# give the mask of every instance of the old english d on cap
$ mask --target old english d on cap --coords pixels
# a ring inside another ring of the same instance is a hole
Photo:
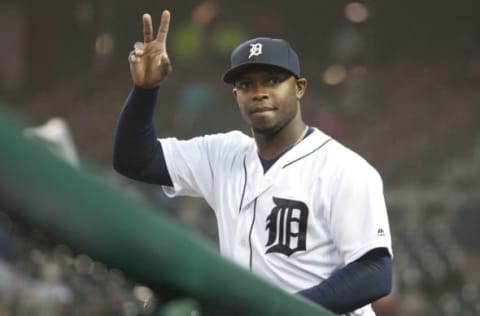
[[[300,65],[298,56],[287,41],[280,39],[276,39],[264,37],[259,37],[247,41],[239,45],[231,54],[231,68],[224,74],[223,78],[224,82],[232,84],[235,80],[236,75],[243,69],[254,64],[267,65],[280,68],[292,73],[296,78],[300,78]]]

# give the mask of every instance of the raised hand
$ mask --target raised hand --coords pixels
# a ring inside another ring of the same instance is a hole
[[[170,12],[166,10],[162,12],[160,24],[156,38],[153,38],[152,18],[149,14],[143,14],[143,27],[144,41],[134,43],[134,49],[129,56],[130,71],[133,82],[137,86],[147,88],[158,86],[165,79],[172,69],[171,64],[166,49],[166,41],[168,33],[170,21]]]

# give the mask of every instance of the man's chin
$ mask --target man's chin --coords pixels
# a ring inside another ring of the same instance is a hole
[[[252,126],[252,130],[253,130],[255,134],[261,134],[265,136],[270,136],[274,135],[278,132],[279,128],[276,126]]]

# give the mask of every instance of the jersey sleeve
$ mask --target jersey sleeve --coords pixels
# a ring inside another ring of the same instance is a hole
[[[168,171],[172,180],[172,186],[163,186],[164,191],[169,197],[178,196],[204,197],[209,202],[214,194],[215,186],[216,174],[219,173],[228,160],[232,158],[234,150],[243,139],[240,132],[228,132],[230,133],[209,135],[194,138],[187,140],[179,140],[175,138],[170,138],[160,139],[163,150]]]
[[[362,158],[352,153],[354,157],[338,167],[334,183],[332,187],[330,211],[328,220],[333,240],[343,259],[345,264],[349,264],[374,248],[385,247],[392,255],[389,223],[383,191],[383,183],[379,173]]]

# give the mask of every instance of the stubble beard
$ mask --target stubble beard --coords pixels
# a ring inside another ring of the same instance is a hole
[[[251,127],[254,134],[259,134],[265,137],[266,138],[273,138],[279,133],[294,120],[295,117],[292,117],[287,120],[282,122],[276,122],[278,123],[271,126],[260,127],[256,127],[252,125]]]

